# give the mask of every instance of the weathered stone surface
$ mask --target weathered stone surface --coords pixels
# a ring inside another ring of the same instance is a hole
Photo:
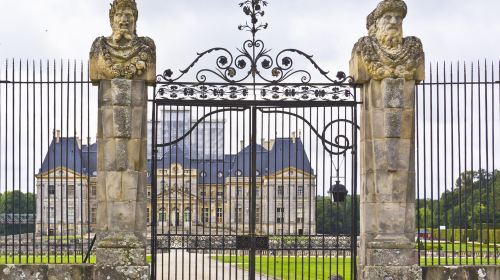
[[[423,280],[495,280],[500,279],[500,266],[495,266],[439,266],[423,267]]]
[[[350,64],[350,72],[357,82],[364,83],[371,79],[378,80],[382,80],[386,78],[403,78],[406,80],[415,80],[419,81],[424,79],[424,54],[422,44],[418,38],[414,37],[409,37],[403,38],[402,26],[403,20],[406,15],[406,4],[400,0],[383,0],[370,15],[367,22],[368,36],[360,38],[354,46],[352,53],[352,58]]]
[[[130,141],[126,138],[122,139],[117,139],[115,138],[114,142],[115,144],[115,148],[114,146],[115,152],[115,165],[116,171],[124,171],[129,170],[129,162],[128,162],[130,150],[129,152],[128,147],[128,141]]]
[[[410,266],[367,266],[361,269],[361,279],[378,280],[418,280],[422,279],[422,271],[420,267],[416,265]]]
[[[138,37],[136,31],[136,24],[138,11],[134,0],[114,0],[110,12],[110,19],[112,30],[111,36],[107,37],[98,37],[92,45],[90,53],[90,77],[93,82],[96,83],[102,80],[109,80],[119,78],[140,80],[144,80],[149,84],[154,84],[156,80],[156,48],[153,40],[147,37]],[[118,11],[119,15],[115,16]]]
[[[398,111],[390,111],[385,113],[384,128],[385,126],[385,134],[384,136],[388,138],[400,138],[401,134],[402,118],[402,112]]]
[[[57,280],[61,279],[68,280],[89,280],[93,278],[94,265],[81,264],[69,265],[57,265],[0,265],[0,279],[5,280]]]
[[[415,264],[418,260],[418,256],[417,252],[413,249],[367,249],[367,257],[368,261],[371,265],[378,266],[388,265],[389,266],[410,266]]]
[[[94,273],[94,278],[92,279],[99,280],[121,280],[125,279],[130,280],[148,280],[150,276],[149,275],[149,266],[96,266]]]
[[[403,20],[406,15],[406,4],[401,0],[383,0],[369,16],[367,25],[369,36],[361,38],[354,47],[350,64],[351,74],[357,83],[363,83],[363,107],[361,111],[360,154],[361,187],[360,208],[361,219],[360,232],[361,241],[360,254],[360,279],[420,279],[421,275],[417,265],[416,251],[414,242],[415,236],[415,215],[414,204],[415,198],[414,167],[414,89],[415,83],[424,78],[424,55],[422,45],[419,39],[414,37],[403,38],[402,29]]]
[[[96,259],[99,259],[99,266],[125,266],[146,265],[145,257],[146,257],[144,248],[98,248],[96,251]]]
[[[384,97],[384,108],[403,108],[404,104],[404,89],[405,79],[385,79],[381,81],[381,90]]]
[[[130,107],[124,106],[113,106],[113,133],[112,137],[121,138],[131,138],[131,125],[132,111]]]

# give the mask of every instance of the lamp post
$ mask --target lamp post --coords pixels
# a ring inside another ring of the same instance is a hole
[[[333,203],[334,202],[344,202],[348,192],[346,188],[343,184],[341,184],[337,176],[337,180],[336,180],[334,185],[331,186],[328,192],[331,195]]]

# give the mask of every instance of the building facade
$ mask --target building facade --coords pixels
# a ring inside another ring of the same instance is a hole
[[[207,155],[207,159],[196,154],[183,152],[184,145],[170,147],[156,162],[156,192],[157,210],[156,215],[158,231],[166,232],[171,231],[204,232],[208,230],[222,230],[234,233],[244,233],[249,231],[251,171],[250,165],[251,151],[249,145],[233,155]],[[257,145],[256,187],[256,230],[259,234],[282,235],[316,234],[315,206],[316,178],[300,138],[279,138]],[[46,235],[66,234],[78,235],[94,230],[97,210],[96,191],[96,157],[97,145],[83,146],[78,138],[63,138],[55,135],[37,175],[37,209],[36,232]],[[147,193],[148,197],[147,224],[151,223],[153,217],[151,201],[154,195],[152,187],[152,159],[148,163],[148,176]]]

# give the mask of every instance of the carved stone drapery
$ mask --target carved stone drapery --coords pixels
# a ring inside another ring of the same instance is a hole
[[[115,0],[112,5],[109,13],[112,30],[112,34],[106,38],[104,36],[96,38],[92,45],[90,53],[90,78],[93,83],[97,84],[102,80],[109,80],[119,78],[135,80],[144,80],[150,85],[154,84],[156,80],[156,48],[153,40],[147,37],[138,37],[136,31],[136,24],[138,13],[135,0]]]
[[[371,79],[376,80],[382,80],[386,78],[402,78],[406,80],[411,80],[420,81],[424,79],[424,55],[421,40],[415,37],[410,37],[404,38],[400,51],[393,53],[386,51],[378,42],[376,38],[369,36],[361,38],[355,45],[352,53],[351,70],[357,82],[366,82]]]
[[[105,37],[99,37],[93,43],[90,54],[90,72],[92,81],[101,80],[110,80],[116,78],[120,78],[140,80],[145,80],[150,83],[154,83],[156,78],[156,73],[155,60],[156,62],[155,45],[153,40],[147,37],[137,37],[126,45],[122,45],[114,44]]]

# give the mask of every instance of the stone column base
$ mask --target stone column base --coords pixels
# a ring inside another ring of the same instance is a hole
[[[149,270],[149,266],[99,266],[101,265],[95,267],[94,271],[94,275],[93,280],[121,280],[125,279],[130,280],[149,280],[150,276]]]
[[[421,267],[417,265],[407,266],[389,266],[385,265],[383,266],[366,266],[362,268],[360,272],[361,276],[360,279],[367,280],[422,280],[422,271]]]

